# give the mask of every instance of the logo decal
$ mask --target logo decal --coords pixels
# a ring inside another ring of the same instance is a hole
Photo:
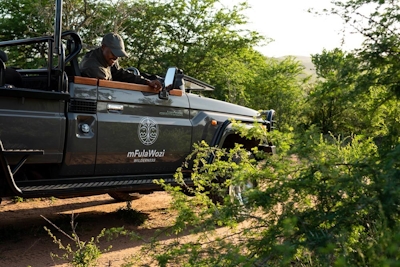
[[[135,162],[155,162],[156,160],[156,158],[160,158],[164,157],[165,153],[165,149],[161,151],[153,150],[146,150],[144,149],[140,151],[141,150],[137,149],[134,151],[128,152],[127,155],[128,158],[135,158],[134,161]]]
[[[152,119],[148,117],[145,117],[141,119],[141,120],[138,127],[138,136],[140,141],[145,145],[150,145],[154,144],[158,137],[159,133],[159,129],[157,123]]]

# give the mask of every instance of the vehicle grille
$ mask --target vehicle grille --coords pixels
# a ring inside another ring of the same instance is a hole
[[[94,100],[89,100],[75,99],[71,99],[69,105],[69,112],[84,113],[95,114],[97,110],[97,102]]]

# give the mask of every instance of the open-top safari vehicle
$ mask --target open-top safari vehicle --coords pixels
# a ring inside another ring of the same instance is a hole
[[[81,37],[73,31],[61,32],[62,0],[56,0],[56,14],[54,35],[34,38],[0,42],[0,140],[0,197],[17,196],[26,198],[52,196],[65,197],[106,193],[119,200],[128,200],[131,192],[148,193],[161,188],[152,181],[161,178],[170,183],[174,182],[173,175],[191,151],[193,143],[204,140],[212,146],[232,147],[239,142],[249,149],[258,145],[265,151],[274,152],[272,144],[260,144],[255,140],[243,139],[231,129],[231,118],[250,125],[256,120],[270,131],[274,114],[273,110],[265,111],[266,119],[257,111],[244,107],[192,94],[191,90],[213,90],[212,86],[184,74],[175,67],[169,68],[162,80],[164,86],[160,92],[155,92],[148,86],[82,77],[79,70],[77,59],[82,47]],[[43,43],[47,48],[46,68],[13,69],[7,66],[7,52],[9,47],[26,46]]]

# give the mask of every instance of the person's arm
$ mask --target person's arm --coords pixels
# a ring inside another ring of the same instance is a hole
[[[150,81],[139,75],[136,75],[133,73],[120,67],[119,66],[118,61],[111,67],[112,79],[115,81],[127,82],[132,83],[148,85]]]
[[[142,84],[147,85],[151,87],[156,90],[160,90],[162,87],[161,81],[157,80],[150,80],[140,75],[136,75],[133,73],[129,71],[119,67],[118,62],[114,62],[116,63],[111,67],[112,79],[116,81],[128,82],[131,83]]]

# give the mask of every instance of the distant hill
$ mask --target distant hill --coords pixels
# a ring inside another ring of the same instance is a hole
[[[317,77],[316,76],[315,68],[311,60],[311,57],[307,56],[290,56],[292,57],[296,58],[305,68],[304,71],[305,75],[312,75],[313,77],[312,81],[313,80]],[[289,56],[285,56],[283,57],[276,58],[279,60],[283,60]]]

